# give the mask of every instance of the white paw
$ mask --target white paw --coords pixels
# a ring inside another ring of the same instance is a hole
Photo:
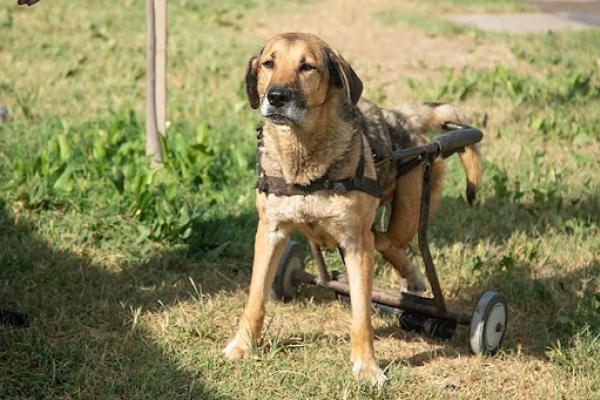
[[[383,372],[374,360],[365,363],[362,359],[358,361],[354,362],[352,370],[354,378],[360,380],[365,380],[369,382],[373,385],[382,386],[387,380],[387,378]]]
[[[408,292],[418,294],[422,294],[426,289],[426,282],[424,277],[417,267],[415,265],[410,272],[402,279],[403,282],[404,290]]]
[[[227,345],[223,351],[226,359],[231,360],[235,360],[249,357],[250,355],[251,346],[244,343],[236,337]]]

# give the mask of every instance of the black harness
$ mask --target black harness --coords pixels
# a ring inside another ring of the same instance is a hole
[[[281,177],[266,176],[261,163],[261,155],[263,148],[263,130],[260,126],[257,130],[257,138],[258,140],[256,154],[258,175],[256,188],[261,192],[273,194],[279,196],[307,195],[316,191],[323,190],[332,190],[334,193],[341,194],[356,190],[364,192],[378,198],[383,197],[383,192],[378,181],[364,176],[365,168],[364,143],[361,139],[361,145],[360,156],[354,176],[338,180],[333,180],[329,178],[328,173],[306,185],[294,184],[289,184]],[[405,174],[420,163],[420,157],[405,163],[398,165],[398,176]],[[374,154],[375,161],[377,164],[377,156]]]

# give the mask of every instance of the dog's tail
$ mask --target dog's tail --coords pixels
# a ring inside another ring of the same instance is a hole
[[[407,130],[421,134],[426,134],[432,131],[439,131],[446,122],[466,123],[466,117],[459,109],[449,104],[441,103],[424,103],[422,104],[406,104],[397,109],[405,123]],[[481,156],[478,144],[474,144],[466,147],[463,152],[459,153],[460,159],[465,171],[467,180],[466,197],[470,205],[474,202],[478,186],[481,182],[482,172],[482,167]]]

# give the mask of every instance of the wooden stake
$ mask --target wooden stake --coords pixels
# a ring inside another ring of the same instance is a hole
[[[156,108],[156,66],[155,62],[156,50],[155,46],[156,38],[155,19],[154,0],[147,0],[147,84],[146,119],[146,154],[154,156],[154,162],[162,162],[162,154],[160,142],[157,129]]]
[[[156,66],[156,104],[157,126],[159,133],[166,134],[166,108],[167,86],[166,69],[167,57],[166,53],[167,49],[167,0],[154,0],[155,8],[156,34],[156,56],[155,60]]]

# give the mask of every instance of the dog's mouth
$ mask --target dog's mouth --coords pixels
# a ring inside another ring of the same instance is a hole
[[[294,121],[288,117],[282,114],[276,113],[271,113],[264,116],[272,122],[277,125],[289,125],[293,123]]]
[[[277,106],[271,105],[266,96],[263,99],[261,109],[261,113],[264,118],[276,125],[280,125],[291,126],[297,124],[303,117],[305,110],[303,103],[293,99],[282,105]]]

